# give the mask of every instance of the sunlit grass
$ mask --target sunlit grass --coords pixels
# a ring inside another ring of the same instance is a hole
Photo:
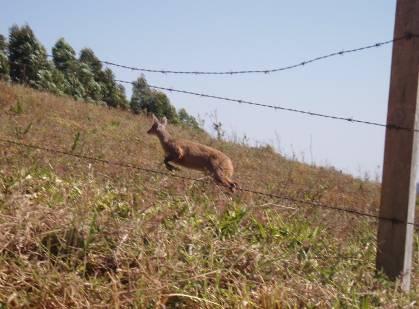
[[[414,306],[418,299],[419,277],[417,273],[419,238],[416,233],[412,290],[410,294],[400,293],[396,285],[375,272],[376,224],[368,219],[241,192],[231,194],[210,182],[193,182],[33,150],[0,144],[0,307],[127,307],[150,308],[257,308],[333,307],[354,308]],[[156,169],[164,169],[161,163],[163,156],[158,141],[144,134],[151,122],[146,117],[56,97],[24,88],[0,83],[0,132],[1,136],[97,157],[126,162]],[[203,142],[225,151],[233,160],[237,169],[235,179],[245,187],[306,200],[332,204],[372,212],[378,210],[379,184],[364,182],[329,168],[317,168],[287,160],[268,147],[255,148],[212,139],[206,134],[178,127],[169,127],[174,135]],[[180,174],[202,177],[199,173],[183,170]]]

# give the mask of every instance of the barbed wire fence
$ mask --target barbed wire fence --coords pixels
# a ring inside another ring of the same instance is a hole
[[[378,48],[399,41],[413,38],[418,36],[417,34],[407,33],[400,37],[385,41],[378,42],[363,46],[351,49],[347,49],[334,52],[302,61],[291,65],[281,67],[264,69],[247,70],[229,71],[180,71],[165,69],[152,69],[141,67],[137,67],[124,65],[113,62],[100,60],[102,63],[108,65],[134,71],[153,73],[169,74],[198,75],[228,75],[251,74],[266,74],[279,72],[293,69],[311,64],[319,61],[338,56],[342,56],[347,54],[361,52],[369,49]]]
[[[179,71],[164,69],[160,70],[156,69],[151,69],[124,65],[108,61],[98,60],[103,64],[130,70],[135,71],[156,73],[169,74],[174,74],[213,75],[230,75],[267,73],[272,73],[294,69],[322,60],[338,56],[342,56],[346,54],[355,53],[384,46],[399,41],[408,40],[419,37],[419,34],[409,32],[400,37],[385,41],[378,42],[355,48],[337,51],[317,57],[313,58],[294,64],[277,68],[253,70],[225,71]],[[150,88],[195,96],[240,104],[250,105],[264,108],[268,108],[279,111],[287,111],[302,114],[310,116],[345,121],[349,122],[381,127],[392,129],[419,132],[419,130],[400,126],[392,124],[387,124],[337,115],[328,114],[293,108],[278,105],[266,104],[254,101],[227,97],[186,90],[182,90],[163,86],[148,84]],[[115,79],[116,82],[132,85],[136,82],[119,79]],[[47,57],[53,58],[53,55],[47,53]]]
[[[92,162],[95,162],[122,167],[160,175],[172,177],[185,180],[203,182],[204,180],[200,178],[195,178],[161,171],[154,169],[120,161],[114,161],[81,154],[77,154],[72,152],[61,149],[51,147],[47,147],[35,144],[31,144],[0,137],[0,142],[21,147],[35,149],[61,155],[70,156]],[[396,223],[400,223],[412,225],[416,228],[419,228],[419,223],[411,222],[406,222],[392,218],[381,217],[375,214],[360,211],[356,209],[335,206],[313,201],[299,199],[288,196],[255,190],[244,187],[237,187],[236,189],[240,191],[281,200],[285,200],[290,202],[297,203],[314,207],[337,211],[370,218],[386,220]],[[228,186],[220,184],[221,187],[229,188]]]
[[[333,57],[342,56],[388,45],[398,41],[407,40],[414,38],[418,38],[419,34],[406,33],[405,35],[391,40],[383,41],[355,48],[338,51],[305,60],[291,65],[280,67],[264,69],[229,71],[180,71],[164,69],[160,70],[141,67],[128,66],[108,61],[98,60],[103,64],[133,71],[167,74],[216,75],[262,74],[267,74],[280,72],[295,69],[306,66],[313,63]],[[308,116],[318,117],[326,119],[338,120],[358,124],[380,127],[393,130],[399,130],[411,132],[418,132],[419,130],[392,124],[387,124],[337,115],[328,114],[293,108],[278,105],[266,104],[250,100],[238,99],[192,91],[172,88],[149,84],[149,88],[166,91],[172,93],[178,93],[212,99],[224,102],[249,105],[257,107],[272,109],[278,111],[284,111],[302,114]],[[56,154],[69,156],[87,161],[100,163],[122,167],[149,173],[172,177],[185,180],[200,182],[204,181],[203,179],[190,177],[161,171],[151,168],[129,163],[104,159],[86,155],[78,154],[54,147],[48,147],[0,137],[0,142],[9,145],[34,149]],[[411,225],[417,230],[419,230],[419,223],[402,221],[394,218],[386,218],[373,213],[365,212],[353,208],[337,206],[310,200],[300,199],[281,194],[260,191],[244,187],[238,187],[237,190],[275,199],[303,205],[304,206],[341,212],[376,220],[385,220],[395,223]],[[124,80],[116,79],[116,82],[133,85],[135,83]],[[339,255],[339,257],[350,258],[345,256]],[[54,57],[51,55],[47,55],[49,58]]]
[[[60,155],[64,155],[83,160],[90,163],[93,162],[116,166],[118,167],[131,169],[158,175],[171,177],[184,180],[204,183],[206,181],[202,178],[196,178],[170,173],[125,162],[115,161],[79,154],[54,147],[48,147],[35,144],[23,143],[25,142],[0,137],[0,143],[42,151]],[[311,207],[309,206],[348,213],[352,215],[358,215],[368,218],[379,219],[380,217],[373,214],[361,212],[355,209],[345,208],[341,208],[313,201],[299,199],[283,195],[270,193],[238,187],[237,190],[271,198],[283,201],[285,200],[291,202],[300,204],[304,206]],[[307,248],[303,251],[306,257],[312,256],[318,259],[333,258],[340,260],[359,260],[361,256],[366,254],[365,252],[361,253],[349,254],[343,252],[339,252],[335,255],[320,253],[312,248]],[[412,225],[417,229],[419,229],[419,224],[413,223],[407,223]],[[222,184],[217,184],[217,185],[228,189],[230,188]],[[396,220],[388,219],[394,222],[399,222]],[[258,206],[253,208],[259,208]]]
[[[234,103],[251,105],[260,107],[273,109],[278,111],[279,110],[297,113],[306,115],[311,116],[324,118],[344,121],[374,126],[382,127],[390,129],[419,132],[419,130],[400,126],[391,124],[385,124],[381,123],[342,116],[313,112],[305,110],[285,107],[284,106],[272,105],[260,103],[253,101],[238,99],[231,98],[189,91],[163,87],[149,84],[149,87],[156,89],[163,90],[191,95],[200,97],[204,97],[228,102],[234,102]],[[115,80],[118,82],[130,84],[136,83],[123,80]]]
[[[225,71],[183,71],[163,70],[149,69],[123,65],[112,62],[100,60],[101,63],[134,71],[148,72],[168,74],[182,74],[205,75],[233,75],[259,73],[273,73],[293,69],[313,63],[318,61],[337,56],[341,56],[350,53],[355,53],[374,48],[378,48],[395,42],[419,37],[419,34],[407,33],[404,36],[390,40],[379,42],[356,48],[343,50],[317,57],[295,64],[283,67],[270,69],[260,70]],[[293,108],[278,105],[266,104],[254,101],[227,97],[186,90],[182,90],[163,86],[148,84],[149,87],[154,89],[206,98],[214,99],[221,101],[267,108],[279,111],[285,111],[302,114],[309,116],[345,121],[349,122],[381,127],[392,129],[419,132],[419,130],[400,126],[392,124],[387,124],[337,115],[328,114]],[[132,85],[136,82],[119,79],[115,79],[116,82]]]
[[[419,37],[419,34],[407,33],[400,37],[385,41],[378,42],[355,48],[338,51],[313,58],[294,64],[282,67],[266,69],[231,71],[187,71],[159,70],[140,67],[129,66],[107,61],[99,60],[103,64],[130,70],[135,71],[169,74],[217,75],[257,74],[262,73],[266,74],[295,69],[322,60],[334,57],[381,47],[395,42]],[[391,124],[387,124],[371,121],[336,115],[322,113],[276,105],[260,103],[255,101],[225,97],[221,96],[191,91],[165,87],[149,84],[150,88],[171,92],[179,93],[233,103],[242,104],[271,109],[278,111],[284,111],[302,114],[308,116],[344,121],[352,123],[381,127],[389,129],[418,132],[419,130]],[[27,144],[6,139],[0,139],[1,142],[47,151],[64,155],[68,155],[88,160],[126,167],[152,173],[156,173],[189,180],[200,181],[197,179],[168,173],[143,167],[136,166],[128,163],[110,161],[102,159],[72,153],[57,149],[31,144]],[[257,191],[245,188],[240,188],[241,191],[267,196],[304,204],[324,208],[333,209],[367,217],[394,221],[396,219],[390,219],[382,218],[376,215],[362,212],[354,209],[342,208],[311,201],[310,202],[275,194]],[[136,82],[116,79],[116,82],[128,84],[132,85]],[[413,224],[416,228],[418,224],[411,222],[398,222],[400,223]],[[52,58],[54,55],[46,55]]]

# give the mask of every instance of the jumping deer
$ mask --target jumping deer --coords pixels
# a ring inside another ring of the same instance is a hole
[[[171,171],[179,169],[170,163],[172,162],[185,167],[203,171],[208,171],[216,182],[228,188],[233,191],[238,187],[237,183],[231,180],[234,170],[232,162],[230,158],[220,151],[205,145],[186,140],[172,138],[166,128],[167,124],[167,119],[165,116],[160,122],[155,115],[152,115],[153,121],[152,127],[146,132],[149,134],[156,135],[159,139],[162,146],[166,154],[164,161],[166,168]]]

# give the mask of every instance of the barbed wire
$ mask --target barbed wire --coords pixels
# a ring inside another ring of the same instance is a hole
[[[191,91],[165,87],[149,84],[148,85],[150,88],[167,91],[202,97],[235,103],[255,106],[277,110],[281,110],[291,112],[317,117],[344,121],[388,128],[389,129],[393,129],[409,131],[419,132],[419,129],[412,130],[412,129],[396,125],[380,123],[376,122],[357,119],[350,117],[340,116],[315,112],[292,108],[276,105],[265,104],[253,101],[240,99],[231,98],[208,94]],[[135,82],[127,81],[125,80],[115,79],[116,82],[133,85],[135,84]],[[28,64],[17,62],[12,62],[18,65],[26,66]]]
[[[82,159],[84,160],[98,162],[110,165],[133,169],[156,174],[192,181],[204,182],[203,179],[196,178],[180,175],[169,173],[128,163],[117,161],[113,161],[75,153],[59,149],[21,142],[0,137],[1,142],[22,147],[36,149],[57,154],[70,156]],[[388,218],[350,208],[344,208],[313,201],[309,201],[272,193],[264,192],[241,187],[235,188],[240,191],[282,200],[286,200],[290,202],[337,211],[344,212],[355,215],[382,220],[390,221],[394,223],[413,225],[415,228],[419,228],[419,223],[407,222],[394,218]],[[223,187],[229,188],[228,186],[220,185]]]
[[[350,117],[340,116],[315,112],[281,106],[277,105],[273,105],[260,103],[254,101],[224,97],[220,96],[196,92],[171,88],[148,84],[150,88],[167,91],[202,97],[224,101],[255,106],[277,110],[281,110],[291,112],[317,117],[325,118],[329,119],[345,121],[353,123],[357,123],[387,128],[388,129],[405,130],[403,131],[419,132],[419,129],[413,129],[392,124],[387,124],[376,122],[358,119]],[[136,83],[130,81],[115,79],[116,82],[133,85]],[[19,65],[25,66],[28,64],[17,62],[12,62]]]
[[[281,110],[291,112],[298,113],[311,116],[324,118],[345,121],[353,123],[358,123],[368,125],[383,127],[390,129],[394,129],[415,132],[419,132],[418,128],[413,130],[413,129],[392,124],[387,124],[370,121],[362,120],[349,117],[340,116],[315,112],[281,106],[277,105],[273,105],[265,104],[247,100],[230,98],[202,93],[194,92],[185,90],[181,90],[173,88],[169,88],[155,85],[147,84],[150,88],[185,94],[214,99],[223,101],[234,102],[239,104],[243,104],[262,107],[277,110]],[[136,83],[128,81],[116,79],[116,82],[134,85]]]
[[[179,70],[157,69],[152,69],[141,67],[130,66],[104,60],[97,59],[103,64],[133,71],[136,71],[152,73],[171,74],[194,75],[228,75],[251,74],[266,74],[289,70],[305,66],[309,64],[333,57],[340,56],[347,54],[354,53],[374,48],[378,48],[398,41],[407,40],[414,38],[418,38],[419,34],[407,32],[406,34],[400,37],[385,41],[378,42],[352,49],[345,49],[320,56],[308,59],[307,60],[290,65],[276,68],[268,69],[245,70],[229,71],[183,71]],[[47,57],[53,58],[53,55],[47,53]]]
[[[349,117],[326,114],[298,109],[281,106],[277,105],[273,105],[260,103],[254,101],[224,97],[220,96],[196,92],[171,88],[148,84],[150,88],[167,91],[202,97],[224,101],[261,107],[303,114],[305,115],[324,118],[344,121],[388,128],[389,129],[395,129],[399,130],[419,132],[419,129],[412,130],[412,129],[396,125],[391,124],[387,124],[370,121],[362,120]],[[115,79],[116,82],[133,85],[136,83],[130,81]],[[18,62],[12,62],[19,65],[26,66],[26,64]]]
[[[406,33],[405,35],[400,37],[385,41],[379,42],[356,48],[343,50],[334,52],[321,56],[316,57],[294,64],[282,67],[267,69],[248,70],[228,71],[179,71],[163,69],[159,70],[140,67],[129,66],[116,63],[108,61],[101,60],[101,63],[112,66],[130,70],[135,71],[147,72],[151,73],[174,74],[181,74],[188,75],[186,74],[203,75],[227,75],[250,74],[266,74],[278,72],[297,68],[302,67],[315,62],[329,58],[337,56],[342,56],[346,54],[358,52],[374,48],[378,48],[398,41],[409,39],[419,36],[415,34],[410,33]]]
[[[203,97],[237,103],[240,104],[244,104],[285,111],[303,114],[306,115],[331,119],[363,124],[382,127],[389,129],[395,129],[415,132],[419,132],[419,130],[405,127],[393,124],[387,124],[371,121],[356,119],[351,117],[347,117],[321,113],[275,105],[259,103],[254,101],[231,98],[208,94],[159,86],[149,84],[149,87],[156,89]],[[357,48],[345,50],[318,57],[290,66],[281,68],[266,70],[237,71],[223,72],[202,72],[198,71],[194,72],[198,74],[214,73],[221,74],[228,74],[272,72],[293,68],[320,60],[338,55],[360,51],[389,44],[397,41],[406,40],[419,37],[419,34],[408,33],[403,36],[386,41],[380,42]],[[114,65],[133,70],[147,70],[141,68],[131,67],[105,61],[99,60],[101,63]],[[177,73],[194,73],[185,71],[155,70],[149,70],[154,72]],[[134,85],[134,82],[116,79],[115,81],[121,83]],[[53,55],[48,54],[47,56],[53,58]]]

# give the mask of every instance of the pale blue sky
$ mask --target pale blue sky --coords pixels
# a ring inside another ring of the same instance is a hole
[[[395,1],[379,0],[325,1],[131,1],[15,1],[4,3],[0,12],[0,33],[7,35],[10,25],[28,23],[49,51],[58,38],[63,37],[78,51],[84,47],[91,47],[100,59],[130,65],[161,69],[184,70],[234,70],[279,67],[343,49],[352,48],[393,38]],[[332,58],[301,68],[268,75],[212,76],[145,74],[150,84],[248,100],[323,113],[335,114],[384,123],[386,116],[391,56],[391,45],[354,54]],[[327,164],[357,175],[367,172],[374,177],[381,168],[383,156],[384,129],[338,121],[310,117],[283,111],[274,111],[178,94],[168,93],[172,102],[177,108],[184,107],[192,114],[206,118],[209,113],[216,111],[228,134],[247,135],[253,141],[272,143],[289,156],[293,151],[300,158],[323,165]],[[118,79],[133,80],[138,76],[138,72],[113,69]]]

